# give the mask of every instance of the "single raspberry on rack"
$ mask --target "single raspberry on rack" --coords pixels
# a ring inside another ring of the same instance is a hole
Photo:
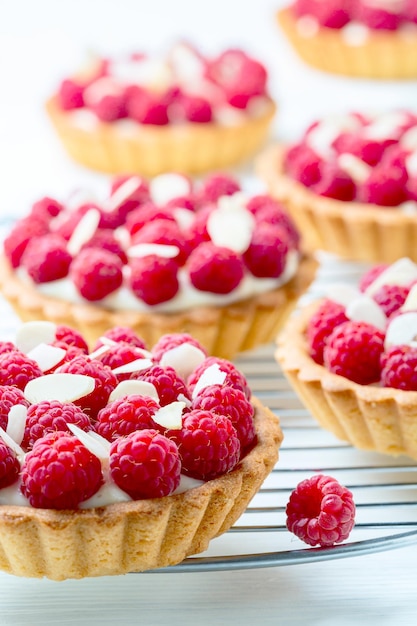
[[[134,245],[142,243],[152,243],[164,245],[175,246],[178,248],[178,254],[174,259],[179,265],[183,265],[187,259],[189,252],[187,241],[176,222],[159,219],[150,222],[142,227],[142,229],[133,236],[132,241]]]
[[[408,345],[400,345],[389,348],[381,357],[381,382],[384,387],[392,387],[398,389],[413,391],[417,391],[417,349]]]
[[[168,351],[185,343],[189,344],[199,349],[207,356],[207,352],[203,346],[193,337],[187,333],[169,333],[171,334],[166,334],[161,337],[152,348],[152,357],[155,362],[159,362],[164,354]]]
[[[16,456],[16,453],[4,442],[0,438],[0,489],[4,488],[14,483],[18,478],[20,471],[20,463]]]
[[[241,446],[242,451],[252,444],[255,438],[254,412],[254,408],[242,391],[227,386],[215,385],[203,388],[193,401],[192,405],[192,409],[206,410],[229,418],[236,430]]]
[[[135,347],[126,343],[119,343],[110,347],[104,354],[102,354],[95,358],[113,370],[136,360],[145,358],[142,351]],[[131,373],[117,373],[116,376],[119,381],[125,380],[130,377]]]
[[[228,294],[239,285],[243,278],[244,274],[244,264],[241,255],[226,247],[218,246],[211,242],[204,242],[190,254],[187,264],[191,282],[196,289],[218,294]]]
[[[141,349],[146,349],[146,346],[143,340],[137,335],[133,329],[129,327],[116,326],[104,332],[105,333],[101,336],[118,343],[122,342]],[[95,345],[94,350],[97,350],[104,343],[99,339]]]
[[[153,254],[136,258],[131,261],[131,272],[128,283],[133,293],[140,299],[150,306],[162,303],[173,298],[177,293],[179,289],[178,272],[178,264],[174,259],[160,257]]]
[[[154,429],[146,429],[133,432],[117,439],[111,444],[110,453],[110,470],[113,481],[134,499],[157,498],[167,496],[174,492],[180,482],[181,464],[178,449],[175,443]]]
[[[146,124],[163,126],[169,123],[168,110],[168,104],[160,94],[152,93],[137,85],[129,87],[127,97],[127,109],[129,117],[141,124]]]
[[[158,393],[160,406],[164,406],[178,400],[178,396],[183,396],[188,399],[190,399],[189,391],[185,382],[177,373],[175,369],[169,366],[163,367],[158,365],[154,365],[146,370],[132,374],[130,379],[145,381],[154,385]]]
[[[293,533],[300,539],[310,545],[330,546],[345,541],[349,536],[354,526],[356,509],[352,493],[333,478],[319,473],[310,478],[303,480],[291,494],[286,510],[287,519],[286,524],[289,531]]]
[[[128,260],[126,253],[122,246],[117,240],[114,235],[113,230],[103,228],[99,228],[95,233],[92,238],[81,247],[81,250],[96,248],[108,251],[116,255],[124,265],[129,261]]]
[[[239,371],[234,364],[227,360],[219,357],[209,356],[194,370],[187,380],[188,387],[191,393],[192,392],[199,379],[208,368],[213,365],[217,365],[221,371],[225,373],[226,375],[223,385],[242,391],[247,399],[250,400],[252,394],[246,379],[242,372]]]
[[[64,79],[59,86],[57,97],[58,97],[59,105],[63,110],[69,110],[84,107],[84,93],[85,85],[72,79]]]
[[[59,235],[51,233],[46,235],[32,238],[26,247],[21,259],[21,263],[35,283],[44,283],[67,277],[72,260],[72,256],[67,250],[67,242]]]
[[[81,250],[72,263],[70,272],[74,283],[78,291],[85,299],[93,302],[104,298],[118,289],[122,284],[123,280],[122,263],[117,255],[107,251],[94,248]]]
[[[383,271],[388,268],[388,264],[376,264],[369,270],[363,274],[359,282],[359,289],[363,294],[367,290],[370,285],[374,282]]]
[[[373,298],[382,309],[387,317],[389,317],[403,306],[409,292],[409,286],[397,285],[383,285],[373,296]]]
[[[215,203],[221,196],[232,195],[241,190],[240,183],[232,176],[221,173],[216,173],[207,176],[202,183],[197,195],[200,203]]]
[[[137,430],[149,429],[160,430],[159,426],[154,422],[153,417],[160,406],[157,402],[148,396],[134,395],[130,395],[113,401],[100,410],[98,414],[95,429],[98,433],[109,441],[113,441],[119,437],[125,436]]]
[[[313,314],[308,322],[307,331],[307,338],[311,357],[319,364],[323,365],[323,350],[331,333],[335,327],[344,322],[348,321],[344,306],[327,298],[322,302],[317,310]]]
[[[30,505],[36,508],[53,509],[75,509],[81,503],[95,494],[103,483],[103,478],[100,460],[94,455],[76,437],[60,431],[45,435],[36,441],[34,447],[27,455],[23,464],[21,474],[22,482],[21,489],[23,494],[28,498]]]
[[[29,408],[29,403],[24,396],[23,391],[16,387],[5,385],[0,385],[0,426],[3,430],[7,430],[8,420],[8,415],[11,408],[16,405],[22,405]]]
[[[116,377],[109,367],[96,360],[92,360],[86,355],[80,355],[60,367],[60,373],[64,373],[79,374],[89,376],[95,379],[95,388],[91,393],[73,402],[82,409],[91,419],[95,419],[99,410],[107,404],[110,394],[114,389],[118,382]]]
[[[62,342],[70,346],[76,347],[84,353],[88,353],[89,349],[88,345],[81,333],[77,330],[71,327],[61,324],[57,326],[55,335],[56,341]]]
[[[42,376],[43,374],[37,363],[18,350],[14,350],[0,354],[0,385],[11,386],[17,387],[23,391],[27,383],[33,379]]]
[[[324,365],[333,373],[347,378],[357,383],[365,385],[379,381],[381,372],[380,358],[384,350],[384,333],[371,324],[359,321],[347,321],[337,326],[331,334],[324,348]]]
[[[249,247],[243,254],[243,258],[247,267],[254,276],[264,278],[278,278],[285,269],[288,250],[289,250],[287,233],[282,227],[269,224],[258,224],[254,229]]]
[[[27,217],[18,221],[6,237],[3,243],[4,251],[6,257],[14,269],[20,265],[22,256],[28,243],[35,237],[42,236],[48,233],[48,226],[43,218],[35,217]]]
[[[241,448],[237,432],[229,418],[210,411],[195,409],[184,415],[182,430],[168,432],[169,436],[177,443],[181,460],[183,473],[194,478],[204,480],[211,480],[234,469],[240,458]]]
[[[68,423],[75,424],[84,431],[88,431],[92,429],[91,421],[87,415],[77,405],[70,403],[62,403],[56,400],[44,401],[30,405],[28,409],[24,435],[21,446],[26,450],[30,450],[36,441],[48,433],[57,431],[70,432],[67,425]]]

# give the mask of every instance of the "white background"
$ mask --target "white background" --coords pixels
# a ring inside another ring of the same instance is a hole
[[[98,188],[106,184],[106,179],[71,163],[53,134],[44,112],[44,102],[63,75],[72,71],[90,49],[105,53],[136,50],[158,51],[179,37],[187,38],[209,53],[226,47],[242,46],[266,62],[270,71],[272,92],[280,108],[274,129],[275,139],[295,138],[310,120],[327,113],[352,109],[385,109],[408,106],[417,108],[417,83],[410,82],[402,84],[352,80],[327,76],[304,66],[295,56],[279,32],[274,16],[281,0],[56,0],[0,0],[0,215],[25,213],[30,202],[45,194],[63,197],[80,184]],[[284,624],[324,626],[344,626],[363,623],[398,626],[416,624],[417,547],[374,555],[322,563],[261,570],[190,575],[158,574],[59,583],[19,579],[0,574],[0,626],[61,625],[200,624]]]

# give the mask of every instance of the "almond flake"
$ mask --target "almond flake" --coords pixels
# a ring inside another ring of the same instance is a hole
[[[414,310],[414,312],[417,308],[417,284],[415,284],[410,290],[404,303],[401,308],[401,311],[404,312]]]
[[[99,358],[101,356],[106,353],[110,350],[111,346],[103,342],[103,345],[99,347],[93,352],[88,355],[88,358],[91,360]]]
[[[90,240],[95,233],[98,227],[101,216],[99,209],[91,208],[85,213],[76,226],[68,242],[67,247],[68,252],[73,256],[77,254],[85,243]]]
[[[149,186],[150,195],[152,202],[159,206],[163,206],[173,199],[181,196],[185,196],[189,194],[191,190],[191,184],[189,179],[184,175],[173,173],[167,173],[158,175],[151,180]]]
[[[409,345],[417,339],[417,312],[408,312],[397,316],[389,323],[385,337],[385,347],[386,351],[390,347],[396,345]]]
[[[417,265],[408,258],[401,258],[387,268],[370,284],[366,290],[365,294],[372,296],[384,285],[407,285],[417,279]]]
[[[26,354],[27,356],[35,361],[43,372],[47,371],[59,364],[62,361],[66,354],[66,350],[55,346],[43,343],[40,343]]]
[[[195,214],[190,210],[179,206],[172,209],[172,214],[180,229],[185,230],[189,228],[193,224],[195,220]]]
[[[356,182],[363,183],[368,177],[371,171],[371,167],[360,158],[350,153],[343,153],[338,156],[337,161],[340,168],[346,173]]]
[[[351,301],[359,297],[360,297],[361,293],[358,289],[350,285],[336,283],[338,284],[332,284],[327,287],[325,291],[327,297],[333,301],[346,307]]]
[[[72,402],[89,394],[95,389],[95,378],[88,376],[79,374],[63,373],[56,373],[54,374],[48,374],[32,380],[28,382],[24,390],[24,397],[32,404],[48,400],[57,400],[63,403]]]
[[[15,452],[19,460],[23,460],[25,453],[21,447],[10,437],[4,429],[0,427],[0,436],[6,444],[8,446]]]
[[[189,376],[194,369],[204,361],[205,355],[203,351],[191,344],[186,342],[182,344],[166,351],[160,360],[161,367],[169,366],[174,368],[181,377],[185,379]]]
[[[15,339],[15,344],[18,349],[26,354],[29,352],[41,343],[49,344],[56,340],[56,334],[57,326],[53,322],[45,321],[31,321],[22,324],[18,330]]]
[[[362,321],[372,325],[383,331],[386,329],[387,318],[381,307],[370,297],[366,295],[362,295],[349,303],[346,308],[345,313],[348,318],[353,321]]]
[[[145,381],[133,380],[126,380],[120,382],[111,393],[109,398],[109,402],[113,401],[120,398],[131,395],[138,395],[150,397],[159,403],[159,396],[155,387],[153,384]]]
[[[152,366],[153,362],[149,359],[142,358],[140,359],[136,359],[130,362],[124,364],[112,370],[114,374],[132,373],[144,370]]]
[[[173,258],[177,257],[180,251],[178,247],[174,245],[170,245],[151,243],[140,243],[142,244],[137,244],[128,248],[127,253],[128,257],[142,257],[150,255],[156,255],[160,257],[167,258]]]
[[[198,380],[193,390],[192,397],[195,398],[201,390],[208,386],[215,385],[217,384],[222,385],[226,377],[226,372],[222,371],[217,363],[211,365],[206,369]]]
[[[162,407],[153,415],[152,419],[157,423],[164,428],[178,430],[182,429],[182,413],[186,405],[185,402],[175,401],[171,403]]]
[[[231,208],[218,208],[210,213],[207,222],[207,230],[214,244],[218,246],[224,246],[238,253],[244,253],[249,247],[255,225],[255,219],[251,212],[244,208],[239,206]]]
[[[8,419],[6,432],[19,446],[23,439],[25,430],[27,415],[27,407],[21,404],[18,404],[11,407],[8,414]]]
[[[114,192],[103,206],[103,208],[106,212],[110,212],[116,209],[125,201],[130,198],[133,193],[138,190],[142,183],[142,179],[138,176],[132,176],[119,186]]]
[[[68,428],[90,452],[101,460],[107,461],[109,456],[110,446],[110,442],[96,433],[84,431],[73,423],[67,423]]]

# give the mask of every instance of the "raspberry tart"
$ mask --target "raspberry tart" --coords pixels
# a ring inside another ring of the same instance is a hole
[[[178,42],[164,55],[158,58],[139,53],[112,58],[97,58],[80,72],[63,80],[47,104],[47,111],[57,133],[69,155],[76,161],[92,169],[108,173],[138,173],[149,176],[173,170],[194,174],[230,166],[244,161],[257,151],[267,137],[276,108],[268,93],[267,72],[263,64],[239,49],[228,49],[212,57],[206,56],[188,43]]]
[[[298,232],[280,204],[265,194],[250,196],[241,191],[240,182],[228,175],[216,173],[197,183],[180,174],[162,174],[148,181],[138,176],[118,177],[112,181],[109,196],[99,200],[77,195],[62,203],[52,198],[43,198],[34,204],[29,214],[16,223],[4,241],[4,256],[1,262],[0,283],[2,291],[23,321],[45,319],[61,324],[76,325],[91,345],[108,329],[114,326],[130,327],[151,346],[165,333],[189,332],[212,354],[226,358],[272,340],[299,298],[314,277],[315,262],[300,255]]]
[[[286,375],[303,402],[320,424],[338,437],[361,449],[373,450],[390,455],[405,454],[417,460],[417,426],[415,418],[417,402],[417,343],[417,264],[404,257],[391,265],[379,263],[364,275],[357,288],[345,285],[333,286],[326,297],[307,306],[291,320],[279,338],[276,355]]]
[[[316,121],[306,130],[300,140],[289,145],[277,145],[264,152],[258,160],[258,173],[265,181],[271,194],[285,205],[302,233],[306,248],[324,250],[352,260],[372,262],[392,262],[404,256],[417,260],[416,244],[417,230],[417,159],[417,116],[410,111],[395,110],[372,115],[353,112]]]
[[[251,395],[245,376],[230,361],[210,356],[190,334],[167,334],[151,349],[128,328],[116,327],[101,337],[93,352],[88,353],[84,339],[76,329],[35,320],[19,327],[14,342],[0,342],[0,570],[17,575],[57,580],[120,574],[174,565],[190,555],[204,551],[212,538],[228,530],[240,515],[276,463],[282,436],[278,418]]]
[[[295,0],[288,6],[280,10],[277,15],[279,25],[298,55],[309,65],[327,72],[353,77],[383,79],[413,79],[417,77],[417,9],[414,0],[332,0],[324,2],[320,0]]]

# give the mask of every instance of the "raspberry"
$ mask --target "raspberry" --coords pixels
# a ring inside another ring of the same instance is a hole
[[[192,409],[198,409],[206,411],[210,411],[218,415],[222,415],[229,418],[236,430],[242,450],[246,449],[255,440],[254,411],[253,407],[242,391],[225,386],[216,385],[212,385],[202,389],[193,402]]]
[[[228,195],[232,195],[241,190],[239,182],[233,177],[229,175],[221,173],[215,173],[206,177],[201,186],[198,192],[198,198],[201,203],[215,203],[221,196]]]
[[[347,321],[337,326],[331,334],[324,348],[324,364],[333,373],[343,376],[357,383],[365,385],[377,382],[380,378],[380,358],[384,350],[384,333],[370,324],[358,321]]]
[[[99,228],[95,233],[90,240],[85,243],[82,247],[81,250],[97,248],[110,252],[118,257],[123,264],[127,264],[128,260],[127,256],[123,248],[114,235],[112,230]]]
[[[176,222],[170,210],[166,208],[160,208],[151,202],[147,202],[142,205],[133,211],[127,216],[125,225],[127,229],[132,236],[143,228],[147,224],[157,220],[171,221],[174,225]]]
[[[343,28],[351,19],[347,7],[341,6],[339,0],[327,1],[325,2],[318,2],[315,6],[316,10],[315,15],[320,25],[328,28],[339,29]]]
[[[154,422],[153,417],[160,407],[151,397],[136,395],[120,398],[110,403],[99,411],[95,428],[98,433],[109,441],[113,441],[119,437],[125,436],[137,430],[150,429],[159,430],[159,426]]]
[[[146,381],[154,385],[158,393],[160,406],[164,406],[176,401],[180,395],[184,396],[188,399],[191,399],[185,382],[171,366],[163,367],[158,365],[154,365],[144,371],[131,374],[131,379]]]
[[[406,183],[407,181],[405,172],[400,166],[394,166],[388,167],[380,165],[372,169],[368,177],[362,185],[361,196],[362,201],[382,206],[397,206],[407,199]]]
[[[176,208],[184,208],[192,212],[196,211],[196,198],[191,194],[185,196],[181,196],[174,198],[170,199],[164,206],[165,210],[169,210],[170,211]]]
[[[66,432],[70,432],[67,426],[68,423],[75,424],[84,431],[88,431],[92,428],[90,419],[79,407],[71,403],[62,403],[56,400],[50,401],[43,401],[36,404],[32,404],[28,409],[24,435],[21,446],[26,450],[32,449],[35,442],[48,433],[57,431]]]
[[[115,196],[120,198],[120,193],[124,190],[126,193],[126,184],[128,187],[129,194],[123,193],[123,199],[120,203],[116,205],[112,212],[116,217],[115,224],[111,225],[111,229],[124,224],[129,214],[143,204],[149,201],[149,186],[147,181],[143,178],[139,176],[120,175],[113,178],[111,186],[109,202],[112,203],[116,202]],[[132,190],[132,181],[137,184]],[[121,187],[122,189],[118,192]]]
[[[267,224],[258,224],[253,231],[250,245],[243,255],[244,262],[252,274],[257,277],[268,278],[278,278],[285,269],[288,250],[287,237],[285,230],[279,226]]]
[[[33,448],[27,455],[23,464],[21,476],[22,480],[21,491],[28,499],[32,507],[39,508],[62,509],[76,509],[80,503],[94,495],[103,483],[103,479],[100,460],[94,455],[75,437],[62,432],[56,432],[48,434],[37,440]]]
[[[304,144],[291,146],[287,151],[284,163],[286,172],[293,178],[302,184],[307,187],[311,187],[319,182],[321,176],[320,171],[321,159],[310,147]]]
[[[330,300],[326,299],[319,307],[311,317],[307,327],[307,338],[309,346],[310,356],[319,364],[323,365],[323,350],[330,335],[334,328],[344,322],[348,321],[344,306]]]
[[[384,387],[391,387],[404,390],[417,391],[417,349],[408,345],[392,346],[381,356],[381,382]]]
[[[250,400],[251,396],[251,391],[245,377],[230,361],[214,356],[209,356],[192,372],[187,381],[188,386],[191,392],[201,376],[207,368],[213,365],[217,365],[221,371],[227,373],[223,385],[242,391],[247,399]]]
[[[54,234],[48,234],[40,237],[35,237],[29,241],[22,256],[21,263],[25,268],[29,275],[35,283],[44,283],[67,277],[72,260],[72,256],[66,249],[67,242],[61,236]]]
[[[85,355],[81,355],[64,364],[60,368],[60,373],[65,373],[78,374],[90,376],[95,379],[95,389],[89,394],[73,402],[78,406],[92,419],[95,419],[99,410],[107,404],[110,394],[116,386],[118,382],[116,377],[108,367],[97,360],[91,360]]]
[[[43,373],[35,361],[31,359],[17,349],[1,354],[0,355],[0,385],[13,386],[23,390],[28,382],[33,379],[42,376]]]
[[[125,343],[119,343],[116,345],[108,347],[110,348],[105,353],[97,357],[97,359],[112,370],[138,359],[144,358],[143,353],[133,346]],[[130,378],[130,373],[120,373],[115,375],[119,381],[120,381]]]
[[[299,483],[291,495],[286,508],[287,519],[286,523],[288,530],[309,545],[331,546],[346,540],[354,526],[356,509],[352,493],[345,487],[341,485],[333,477],[317,474]]]
[[[243,51],[235,49],[231,49],[224,52],[210,63],[208,69],[208,76],[216,83],[223,88],[228,102],[233,106],[242,109],[246,108],[250,99],[254,96],[264,94],[266,89],[267,73],[265,68],[262,64],[246,55]]]
[[[236,431],[230,419],[222,415],[218,415],[210,411],[195,409],[186,414],[183,420],[183,425],[181,431],[170,431],[170,436],[178,445],[182,466],[182,472],[186,475],[203,480],[210,480],[227,473],[235,467],[240,458],[240,443]]]
[[[113,442],[110,449],[110,470],[113,481],[134,499],[158,498],[170,495],[178,486],[180,482],[181,463],[177,447],[174,442],[155,430],[148,429],[134,432]]]
[[[0,385],[0,426],[3,430],[7,430],[8,420],[8,416],[10,409],[14,406],[19,404],[24,406],[29,407],[29,402],[25,398],[23,392],[19,389],[15,387],[6,385]]]
[[[0,341],[0,355],[9,352],[14,351],[16,350],[16,346],[11,342],[7,341]]]
[[[10,448],[0,439],[0,490],[14,483],[18,478],[20,470],[20,464],[15,452]]]
[[[390,12],[382,8],[364,5],[358,2],[358,19],[371,29],[382,30],[397,30],[400,24],[400,14],[397,12]]]
[[[288,240],[293,247],[299,247],[300,235],[293,221],[279,202],[266,195],[258,195],[252,197],[247,204],[246,208],[253,213],[258,224],[271,224],[279,226],[285,230]]]
[[[143,226],[141,230],[134,235],[133,240],[133,244],[148,243],[154,243],[164,245],[169,245],[176,246],[179,250],[179,254],[175,257],[175,261],[180,265],[184,265],[189,253],[187,242],[185,237],[176,223],[172,221],[157,219]]]
[[[43,197],[32,205],[30,213],[30,216],[42,220],[49,221],[51,217],[55,217],[60,214],[64,207],[61,203],[54,199],[49,197]]]
[[[123,342],[141,349],[146,349],[145,344],[142,339],[138,337],[132,329],[128,327],[124,327],[116,326],[106,331],[102,336],[116,342]],[[102,345],[103,345],[102,341],[98,340],[94,349],[95,351]]]
[[[29,241],[35,237],[45,235],[48,231],[48,226],[42,218],[26,217],[19,221],[15,225],[7,236],[4,241],[4,252],[6,257],[9,261],[13,268],[17,268],[20,264],[22,256]]]
[[[81,219],[91,208],[95,208],[101,212],[100,206],[90,203],[88,204],[84,204],[80,206],[75,210],[71,211],[70,215],[65,215],[66,219],[59,221],[59,225],[54,229],[55,234],[58,234],[62,237],[68,242],[75,228],[78,224]]]
[[[84,90],[84,101],[86,106],[103,122],[111,122],[126,117],[127,113],[127,102],[126,89],[109,77],[102,77],[95,81],[88,87]]]
[[[193,250],[205,241],[210,241],[210,236],[207,229],[207,224],[208,218],[212,211],[216,209],[216,205],[212,204],[208,204],[198,210],[191,225],[186,229],[186,237],[190,251]]]
[[[208,100],[202,97],[191,95],[187,95],[183,94],[175,106],[175,112],[178,117],[194,123],[208,123],[212,121],[212,108]]]
[[[68,110],[84,107],[84,90],[85,86],[74,80],[70,79],[66,79],[61,82],[58,91],[58,100],[60,107],[64,110]]]
[[[80,332],[75,329],[62,324],[56,327],[55,337],[57,342],[62,342],[70,346],[76,347],[81,351],[88,354],[88,345]]]
[[[168,112],[168,105],[159,94],[149,92],[136,85],[129,88],[127,99],[127,109],[129,117],[141,124],[161,125],[165,125],[169,123]]]
[[[164,354],[166,352],[185,343],[187,343],[199,349],[207,356],[207,353],[204,347],[195,339],[190,335],[186,333],[170,333],[162,336],[152,348],[152,357],[155,362],[159,362]]]
[[[179,289],[178,275],[178,264],[172,259],[160,257],[156,255],[149,255],[141,257],[134,258],[131,263],[131,274],[129,280],[129,285],[134,294],[140,299],[150,306],[162,303],[171,299],[176,295]]]
[[[409,292],[409,286],[393,285],[383,285],[373,296],[373,298],[382,309],[387,317],[389,317],[403,306]]]
[[[187,262],[190,280],[194,287],[199,290],[220,294],[227,294],[234,290],[242,281],[244,274],[244,265],[241,256],[235,252],[225,247],[217,246],[211,242],[204,242],[191,253]]]
[[[110,252],[96,248],[81,250],[74,260],[71,267],[71,275],[74,283],[79,292],[86,300],[93,301],[101,300],[116,290],[121,286],[123,281],[122,264],[119,258],[114,254]]]
[[[68,362],[80,355],[85,355],[87,352],[79,347],[74,345],[69,344],[64,341],[60,341],[54,340],[51,345],[58,348],[65,350],[65,354],[62,360],[49,370],[44,372],[44,374],[51,373],[55,371],[63,365],[63,363]]]
[[[346,132],[339,135],[332,145],[339,154],[347,153],[355,155],[369,165],[374,166],[380,162],[385,149],[393,140],[383,141],[370,140],[351,133]]]
[[[349,175],[333,163],[323,163],[320,168],[321,178],[314,186],[314,191],[319,195],[343,201],[350,201],[354,199],[356,195],[356,187],[354,182]]]
[[[370,285],[374,282],[383,271],[388,268],[388,264],[380,264],[372,266],[372,268],[363,274],[359,282],[359,289],[363,294],[367,290]]]

